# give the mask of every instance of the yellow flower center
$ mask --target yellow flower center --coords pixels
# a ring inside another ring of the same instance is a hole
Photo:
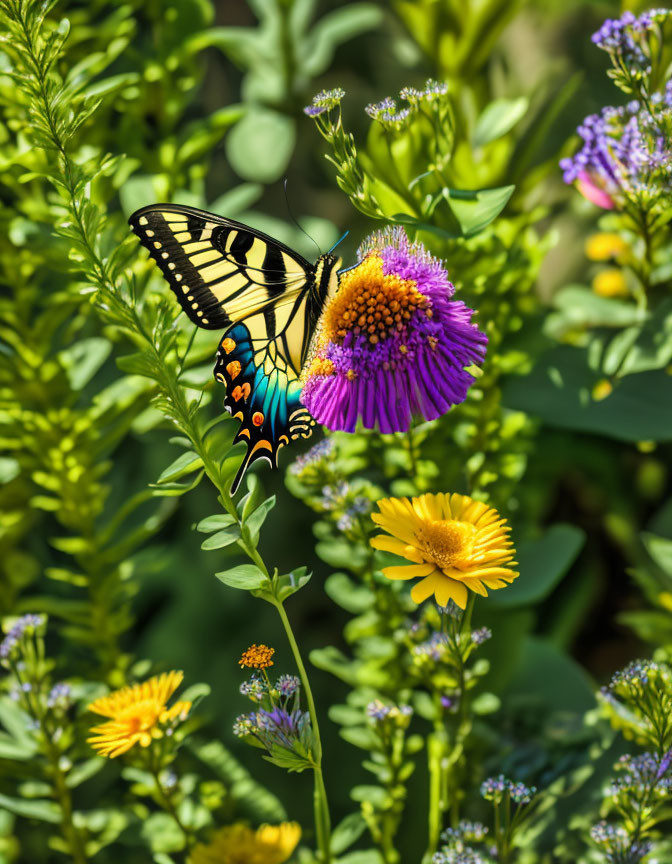
[[[426,558],[443,568],[456,565],[462,559],[470,554],[476,531],[475,526],[469,523],[453,520],[440,520],[425,523],[417,533],[417,538]]]
[[[368,254],[359,265],[345,273],[340,281],[338,292],[325,309],[322,336],[323,340],[341,343],[350,330],[356,335],[365,334],[372,345],[376,344],[395,330],[401,330],[417,309],[423,309],[428,316],[430,312],[428,299],[418,291],[414,280],[401,278],[395,274],[383,274],[383,261],[378,254]]]

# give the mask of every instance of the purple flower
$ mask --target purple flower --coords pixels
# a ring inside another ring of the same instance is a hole
[[[473,631],[472,630],[471,637],[472,642],[476,645],[481,645],[492,637],[492,632],[488,627],[483,627]]]
[[[672,151],[659,129],[655,118],[637,100],[619,108],[607,107],[599,114],[587,116],[577,131],[583,141],[582,147],[575,155],[560,162],[565,182],[575,183],[586,198],[604,209],[612,209],[623,206],[625,200],[634,196],[668,194],[672,180]],[[672,91],[655,101],[661,110],[668,110],[666,99],[672,100]]]
[[[0,644],[0,659],[6,659],[10,656],[22,637],[27,632],[31,632],[41,627],[46,621],[45,615],[29,613],[16,620],[3,640]]]
[[[279,677],[274,686],[274,689],[278,691],[282,697],[289,698],[300,689],[300,681],[298,677],[286,674]]]
[[[441,262],[433,258],[420,244],[412,244],[401,227],[373,234],[359,251],[360,263],[343,275],[338,292],[325,309],[311,359],[304,372],[302,400],[314,418],[328,428],[353,432],[360,418],[365,428],[378,428],[382,434],[408,430],[414,415],[435,420],[465,399],[474,378],[465,368],[484,361],[487,338],[471,321],[473,311],[461,302],[452,300],[454,289]]]
[[[345,91],[341,88],[337,88],[330,90],[324,90],[314,96],[311,105],[304,108],[304,113],[310,117],[316,117],[338,106],[345,95]]]

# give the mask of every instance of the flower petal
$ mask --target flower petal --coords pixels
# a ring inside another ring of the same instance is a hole
[[[386,567],[381,571],[385,577],[394,580],[405,580],[427,576],[436,570],[435,565],[430,563],[414,564]]]
[[[440,581],[436,589],[436,600],[439,606],[446,606],[451,598],[462,610],[466,607],[468,592],[466,587],[461,583],[444,576]]]
[[[411,597],[415,603],[420,604],[434,593],[439,583],[440,579],[439,571],[435,571],[415,585],[411,591]]]

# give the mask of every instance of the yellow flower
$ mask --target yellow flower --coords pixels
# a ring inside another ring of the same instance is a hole
[[[300,840],[301,828],[297,823],[283,823],[279,825],[263,825],[255,831],[244,824],[238,823],[217,830],[208,844],[200,844],[194,848],[189,859],[189,864],[282,864],[288,860]]]
[[[96,700],[87,707],[89,711],[112,719],[91,729],[94,735],[86,740],[102,755],[113,758],[127,752],[138,742],[143,748],[149,746],[153,739],[161,737],[164,733],[161,727],[177,719],[184,719],[191,708],[191,702],[177,701],[168,709],[166,704],[183,679],[183,672],[172,671],[152,678],[145,682],[128,686]]]
[[[628,245],[619,234],[611,232],[599,232],[588,237],[585,244],[585,254],[590,260],[597,261],[606,261],[610,259],[615,258],[627,251]]]
[[[262,670],[266,669],[274,665],[272,658],[276,650],[263,644],[259,645],[254,644],[244,652],[239,661],[239,666]]]
[[[592,283],[593,291],[601,297],[625,297],[629,295],[629,291],[625,277],[622,271],[616,268],[610,268],[604,270],[595,276]]]
[[[609,380],[605,379],[602,379],[597,382],[593,388],[592,393],[593,400],[597,402],[606,399],[613,391],[613,386]]]
[[[519,574],[513,570],[515,551],[508,536],[510,529],[495,509],[461,494],[425,494],[417,498],[383,499],[377,503],[381,513],[372,514],[372,519],[392,537],[381,535],[371,538],[373,548],[393,553],[409,560],[413,564],[383,568],[382,573],[389,579],[422,579],[412,588],[411,597],[417,604],[434,594],[438,605],[445,606],[451,598],[463,610],[466,606],[468,589],[487,597],[487,588],[498,589],[513,581]]]

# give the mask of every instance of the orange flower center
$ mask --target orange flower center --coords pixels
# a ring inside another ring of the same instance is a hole
[[[475,526],[469,523],[453,520],[439,520],[425,523],[416,535],[425,557],[443,568],[456,565],[470,553],[476,532]]]
[[[401,330],[417,309],[424,309],[430,314],[428,299],[418,291],[414,280],[400,278],[395,274],[384,275],[382,258],[375,254],[369,254],[358,266],[344,274],[340,281],[338,292],[325,311],[322,336],[330,341],[341,342],[350,330],[356,335],[365,333],[372,345],[384,339],[394,330]]]
[[[148,700],[142,702],[136,703],[121,711],[115,719],[127,725],[130,734],[148,731],[156,725],[163,710],[163,706],[154,700]]]

